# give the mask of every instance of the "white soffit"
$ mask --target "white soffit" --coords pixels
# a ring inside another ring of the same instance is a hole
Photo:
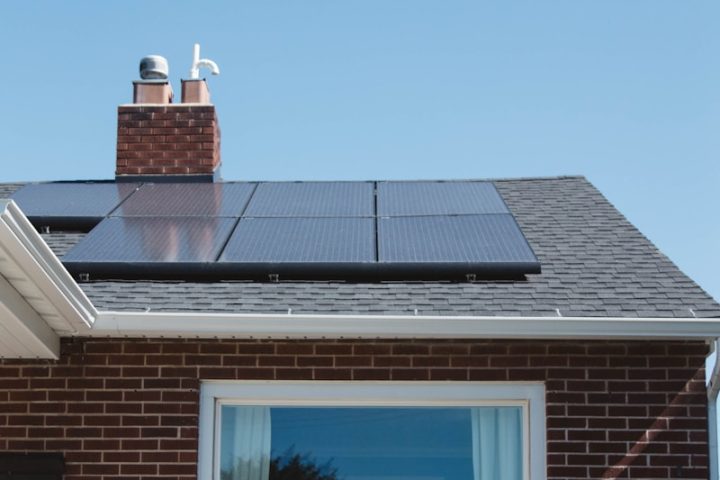
[[[97,314],[95,308],[31,224],[12,200],[0,200],[0,336],[0,357],[25,358],[57,358],[59,354],[59,336],[78,334],[90,328]]]

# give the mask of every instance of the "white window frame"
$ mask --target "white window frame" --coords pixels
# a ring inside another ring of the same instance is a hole
[[[384,406],[397,407],[410,406],[520,406],[523,410],[523,432],[524,480],[546,480],[546,431],[545,386],[540,382],[410,382],[388,381],[381,382],[361,381],[237,381],[210,380],[201,382],[199,422],[198,480],[219,480],[220,408],[224,405],[295,406]]]

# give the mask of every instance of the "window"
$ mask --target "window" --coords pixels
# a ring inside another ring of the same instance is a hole
[[[544,387],[541,383],[359,382],[209,382],[202,383],[200,422],[199,479],[228,480],[400,480],[417,479],[440,480],[545,480],[545,420]]]

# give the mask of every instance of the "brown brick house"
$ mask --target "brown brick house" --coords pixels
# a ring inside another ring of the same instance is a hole
[[[214,106],[185,101],[179,104],[136,104],[119,107],[117,178],[111,182],[2,185],[0,231],[0,455],[8,479],[46,472],[67,479],[215,478],[240,479],[282,478],[292,466],[321,478],[471,478],[476,479],[709,478],[711,457],[704,363],[715,338],[720,337],[720,306],[667,259],[581,176],[480,181],[497,192],[540,264],[540,271],[459,270],[456,264],[425,274],[433,265],[401,270],[320,266],[298,262],[219,265],[232,241],[218,233],[236,231],[245,219],[217,213],[239,201],[245,213],[263,189],[315,189],[316,183],[221,182],[218,177],[220,135]],[[370,190],[374,215],[346,216],[378,230],[385,219],[376,202],[384,182],[345,182],[341,188]],[[162,236],[145,229],[159,214],[128,213],[144,194],[155,200],[142,207],[164,211]],[[301,250],[302,242],[282,237],[276,255]],[[303,208],[307,204],[279,196],[273,208]],[[136,242],[144,248],[139,261],[121,256]],[[312,208],[338,207],[320,193]],[[268,234],[258,248],[274,248],[276,238]],[[345,225],[317,222],[345,232]],[[338,215],[316,213],[323,222]],[[445,182],[426,182],[430,191]]]

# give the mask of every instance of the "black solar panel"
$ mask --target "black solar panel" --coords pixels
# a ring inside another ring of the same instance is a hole
[[[535,273],[539,271],[539,263],[511,214],[498,214],[494,215],[475,215],[379,218],[378,229],[379,263],[398,263],[422,265],[431,264],[456,264],[460,269],[465,268],[468,273],[483,273],[503,270],[509,273]]]
[[[244,215],[250,217],[374,217],[374,184],[370,182],[299,182],[297,183],[260,183]]]
[[[433,215],[478,214],[490,214],[509,213],[507,207],[492,183],[488,182],[456,181],[434,182],[379,182],[377,188],[378,216],[410,216]]]
[[[137,188],[138,184],[103,182],[92,183],[80,182],[60,182],[58,183],[29,184],[14,193],[11,197],[34,225],[39,226],[47,226],[55,228],[74,229],[88,229],[97,224],[114,209]]]
[[[214,262],[231,233],[236,220],[231,218],[169,217],[111,217],[104,220],[63,257],[63,263],[80,272],[82,264],[105,263],[151,263]]]
[[[61,218],[68,218],[68,212],[97,214],[92,219],[100,224],[62,258],[71,274],[87,273],[96,278],[211,278],[266,279],[274,274],[286,279],[396,280],[437,279],[464,279],[469,273],[481,278],[505,278],[540,272],[540,265],[514,219],[492,183],[471,181],[445,182],[355,182],[155,184],[46,184],[63,190],[68,198],[82,199],[78,206],[63,207],[49,201],[63,198],[61,192],[39,191],[40,198],[47,194],[45,213],[56,210]],[[98,187],[107,205],[102,208],[94,199],[91,189]],[[38,205],[36,193],[30,189],[24,194]],[[114,202],[108,200],[114,190]]]
[[[375,262],[375,243],[374,220],[368,218],[242,218],[220,258],[220,262],[250,263],[255,262],[276,263],[334,263]]]
[[[111,215],[128,217],[135,216],[194,216],[217,217],[239,217],[245,208],[255,188],[255,184],[251,183],[182,183],[178,184],[161,183],[157,184],[145,184]]]

